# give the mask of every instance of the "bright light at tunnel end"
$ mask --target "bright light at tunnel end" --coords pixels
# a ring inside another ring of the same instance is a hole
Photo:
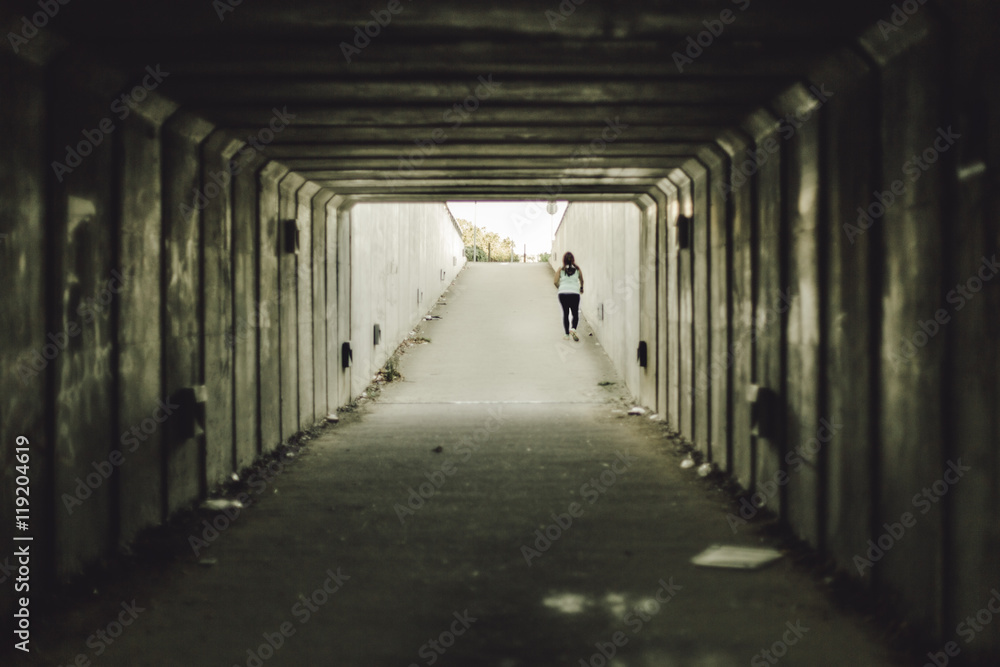
[[[530,199],[515,201],[447,201],[447,206],[455,218],[468,220],[480,228],[496,232],[501,238],[510,237],[514,242],[515,248],[530,255],[550,252],[554,235],[570,202],[563,200],[556,200],[556,213],[548,213],[550,200],[542,199]]]

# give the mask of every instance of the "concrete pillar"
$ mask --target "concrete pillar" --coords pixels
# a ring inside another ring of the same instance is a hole
[[[803,85],[796,85],[782,92],[771,105],[779,119],[781,140],[783,217],[787,222],[787,285],[785,388],[786,452],[785,463],[789,470],[787,517],[796,533],[815,548],[821,546],[820,509],[825,456],[817,436],[826,409],[821,403],[824,370],[821,353],[821,316],[825,298],[825,282],[822,275],[825,254],[819,243],[820,201],[820,103]]]
[[[665,339],[665,375],[663,381],[667,398],[667,417],[674,430],[680,430],[682,420],[681,416],[682,394],[680,386],[681,374],[680,349],[680,335],[679,250],[677,240],[677,222],[681,214],[680,199],[680,188],[668,179],[662,179],[657,185],[657,189],[665,196],[663,241],[666,259],[666,268],[663,283],[663,296],[666,324]]]
[[[709,194],[710,166],[699,160],[690,160],[683,166],[690,179],[693,218],[692,227],[692,250],[690,254],[692,265],[691,321],[692,325],[692,384],[693,424],[691,438],[697,448],[710,457],[711,421],[711,391],[701,383],[701,379],[710,377],[710,310],[709,288],[710,262],[709,241],[710,209]]]
[[[208,202],[202,181],[201,143],[215,128],[201,118],[180,111],[169,119],[162,132],[163,168],[163,213],[162,254],[164,266],[162,289],[164,328],[164,396],[173,401],[180,391],[202,385],[204,381],[201,349],[204,322],[201,277],[202,249],[201,216]],[[208,490],[205,475],[205,434],[199,428],[187,433],[178,419],[169,422],[164,434],[165,460],[166,513],[170,514],[202,496]]]
[[[313,410],[314,420],[323,419],[331,410],[329,403],[329,350],[327,337],[332,328],[327,318],[332,301],[328,297],[327,264],[331,256],[328,235],[328,206],[336,194],[330,190],[320,189],[313,197],[310,203],[311,242],[312,324],[311,342],[313,353]]]
[[[333,412],[347,400],[342,398],[341,378],[343,374],[341,362],[341,350],[342,343],[349,340],[349,334],[342,338],[341,320],[346,318],[347,325],[345,329],[349,332],[349,308],[341,308],[340,284],[341,280],[340,244],[339,235],[341,231],[340,218],[340,209],[344,202],[344,198],[336,194],[325,203],[323,223],[325,229],[324,262],[323,266],[325,282],[324,318],[323,323],[326,366],[325,378],[327,387],[326,408],[328,413]]]
[[[688,246],[684,248],[678,247],[677,258],[677,303],[678,379],[679,411],[677,428],[686,438],[694,440],[695,435],[694,407],[695,403],[694,309],[693,296],[694,279],[693,242],[689,242]],[[679,216],[689,219],[694,215],[693,182],[689,175],[682,170],[676,170],[670,174],[670,179],[678,190]]]
[[[787,309],[787,221],[782,212],[781,169],[782,155],[778,149],[760,166],[749,187],[753,188],[754,205],[751,210],[752,230],[752,250],[751,257],[754,288],[753,301],[755,335],[752,355],[754,360],[753,383],[764,390],[764,397],[758,403],[767,408],[771,429],[767,432],[760,432],[753,441],[752,455],[755,461],[755,484],[776,484],[785,470],[785,421],[786,389],[785,354],[786,350],[785,325]],[[755,149],[779,146],[782,139],[777,120],[768,112],[760,110],[749,116],[741,129],[753,138]],[[785,486],[766,501],[769,509],[780,514],[783,509]]]
[[[305,183],[305,179],[294,173],[287,173],[279,182],[279,194],[277,231],[278,301],[280,396],[281,415],[280,440],[285,441],[300,430],[299,398],[300,346],[298,315],[299,284],[302,278],[298,272],[300,250],[289,247],[290,242],[288,235],[293,233],[298,235],[298,245],[303,241],[303,231],[298,219],[299,207],[298,193]]]
[[[153,92],[116,130],[114,136],[118,144],[119,166],[116,172],[120,182],[121,230],[116,236],[119,270],[124,279],[118,302],[117,352],[118,416],[116,446],[123,460],[118,467],[119,483],[116,501],[120,521],[118,542],[129,544],[141,529],[158,524],[163,518],[163,443],[177,412],[159,405],[164,398],[163,353],[163,292],[161,288],[162,262],[163,201],[161,133],[163,124],[176,110],[176,105]]]
[[[224,132],[215,132],[202,144],[202,191],[208,199],[202,213],[202,261],[204,317],[203,335],[204,363],[203,375],[207,398],[205,406],[206,434],[205,474],[208,488],[213,487],[227,479],[235,464],[234,386],[233,303],[234,262],[232,192],[232,164],[245,144]]]
[[[258,388],[258,409],[260,428],[260,453],[267,453],[279,446],[282,441],[282,360],[280,306],[279,302],[283,294],[279,282],[279,243],[281,212],[279,206],[279,183],[288,172],[288,168],[278,163],[269,162],[258,172],[259,212],[257,311],[259,315],[258,342],[259,381]],[[296,412],[292,411],[289,418],[294,418]]]
[[[731,408],[732,376],[731,367],[727,362],[727,353],[731,343],[731,330],[732,310],[729,297],[731,292],[730,280],[731,256],[730,221],[725,194],[717,185],[727,180],[729,173],[728,157],[720,147],[700,151],[700,161],[708,167],[706,200],[708,209],[707,242],[707,313],[708,337],[707,366],[702,377],[700,370],[695,390],[708,393],[708,414],[709,422],[708,441],[711,460],[722,470],[731,470]]]
[[[720,135],[717,141],[729,158],[730,168],[722,178],[715,179],[712,189],[725,200],[729,232],[728,254],[731,267],[729,271],[729,343],[715,353],[715,363],[724,365],[731,377],[732,387],[730,394],[729,424],[732,452],[728,470],[743,488],[753,492],[754,463],[750,405],[746,392],[753,383],[752,349],[753,343],[753,279],[751,255],[751,224],[752,178],[757,169],[757,161],[752,158],[753,152],[747,152],[752,142],[748,136],[733,129]]]
[[[230,343],[233,347],[235,470],[243,470],[261,453],[261,431],[259,405],[259,387],[263,380],[258,356],[262,319],[269,311],[263,310],[257,296],[261,287],[259,250],[261,234],[258,207],[261,197],[258,174],[267,161],[258,152],[249,150],[239,153],[239,172],[235,174],[232,185],[233,213],[233,329]]]
[[[654,348],[656,352],[657,411],[665,421],[673,425],[670,409],[672,398],[670,394],[670,378],[672,374],[669,357],[670,331],[670,316],[668,306],[668,273],[676,268],[670,260],[670,245],[672,238],[672,225],[669,216],[672,201],[667,192],[675,192],[667,180],[665,185],[661,184],[650,190],[648,195],[653,201],[656,207],[656,222],[655,237],[657,262],[656,293],[657,327],[657,335]]]
[[[944,269],[941,250],[945,241],[942,214],[945,162],[919,167],[912,161],[944,136],[942,43],[926,12],[912,16],[908,28],[886,41],[877,27],[869,30],[862,39],[863,45],[880,68],[880,162],[870,205],[881,199],[884,211],[879,220],[882,241],[879,284],[881,288],[881,358],[878,402],[881,416],[875,532],[882,535],[885,523],[899,522],[903,513],[916,511],[912,497],[944,474],[946,468],[941,407],[944,337],[925,335],[919,324],[933,318],[943,304]],[[899,594],[899,612],[912,623],[942,631],[943,523],[942,505],[935,503],[872,570],[876,583]]]
[[[352,349],[355,342],[352,338],[352,268],[353,264],[352,241],[352,225],[351,220],[354,201],[347,200],[342,202],[336,209],[337,251],[337,329],[340,348],[337,357],[338,361],[337,390],[338,405],[350,403],[353,397],[352,388],[353,362],[351,358],[352,353],[344,347],[343,343],[349,343]]]
[[[876,115],[878,93],[874,69],[855,51],[844,48],[811,75],[812,86],[834,93],[822,106],[820,129],[822,188],[820,196],[825,203],[826,221],[820,234],[819,251],[825,253],[826,293],[824,337],[826,407],[821,416],[837,426],[823,445],[826,463],[825,546],[843,570],[859,576],[853,558],[870,537],[876,480],[872,457],[877,450],[877,422],[880,416],[872,387],[878,375],[878,299],[877,265],[881,263],[880,248],[881,223],[859,228],[859,210],[868,206],[875,184],[878,126]]]
[[[315,408],[315,376],[317,372],[317,363],[313,346],[314,326],[314,305],[313,265],[315,249],[312,220],[313,200],[320,188],[316,183],[306,182],[297,191],[297,220],[300,238],[299,249],[296,259],[297,294],[298,382],[299,422],[301,430],[309,428],[326,414],[318,415]]]
[[[640,209],[640,221],[638,259],[638,298],[639,324],[638,339],[645,342],[647,347],[647,366],[638,368],[639,378],[639,400],[642,405],[649,406],[653,411],[658,411],[658,344],[661,315],[658,309],[659,261],[658,231],[659,211],[655,200],[645,194],[637,202]]]

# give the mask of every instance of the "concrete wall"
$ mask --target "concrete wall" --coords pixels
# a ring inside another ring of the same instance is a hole
[[[424,315],[433,308],[438,298],[465,265],[465,259],[460,231],[444,203],[381,203],[355,205],[350,211],[351,295],[350,329],[353,354],[350,391],[352,397],[358,397],[371,382],[375,374]],[[379,342],[375,342],[374,329],[377,324],[380,331]]]
[[[839,569],[885,596],[900,617],[923,631],[931,644],[957,640],[964,655],[985,656],[1000,650],[1000,628],[986,625],[970,644],[957,624],[982,609],[996,584],[995,555],[1000,539],[998,428],[997,280],[988,264],[1000,244],[995,171],[987,167],[997,150],[996,91],[970,73],[957,83],[945,64],[961,58],[970,72],[982,71],[985,37],[967,27],[963,42],[930,11],[909,18],[906,29],[886,34],[876,25],[815,68],[808,80],[786,89],[717,138],[718,150],[703,151],[651,193],[666,233],[657,251],[666,255],[661,314],[666,331],[658,384],[670,423],[802,539],[829,555]],[[679,215],[691,215],[694,227],[689,246],[677,248],[671,233]],[[590,264],[611,264],[619,249],[595,227],[595,244],[607,246],[608,259],[590,259]],[[643,234],[639,254],[645,256],[653,237]],[[569,226],[565,238],[582,247]],[[729,518],[738,533],[742,518]],[[622,353],[608,349],[619,366]]]
[[[556,237],[553,261],[572,249],[587,278],[582,311],[633,392],[803,539],[823,551],[843,571],[892,600],[899,615],[937,642],[954,640],[958,622],[982,609],[996,585],[996,554],[1000,544],[1000,351],[1000,280],[989,261],[1000,252],[998,92],[987,9],[962,2],[955,21],[929,5],[896,31],[876,25],[817,65],[806,79],[769,99],[631,203],[573,203]],[[33,534],[53,547],[38,557],[48,582],[73,576],[170,514],[197,501],[220,481],[356,396],[465,262],[457,231],[442,204],[351,204],[347,194],[327,191],[154,92],[123,117],[112,110],[112,100],[136,83],[42,34],[17,54],[0,52],[0,118],[7,129],[0,176],[0,277],[15,288],[0,293],[0,369],[0,457],[4,462],[0,540],[10,543],[15,438],[31,440]],[[966,655],[1000,652],[1000,623],[991,623],[961,648]],[[189,394],[204,398],[188,419],[177,405]],[[108,119],[99,143],[68,159]],[[901,538],[885,534],[908,515],[914,519]],[[639,341],[649,346],[646,369],[635,362]],[[680,216],[691,220],[691,235],[680,244]],[[353,365],[342,358],[345,341],[353,344]]]
[[[52,467],[52,441],[54,436],[47,408],[48,367],[52,350],[44,347],[54,342],[46,338],[46,310],[47,270],[38,260],[43,254],[46,210],[42,203],[47,181],[45,153],[47,110],[45,103],[44,68],[39,64],[16,61],[12,54],[5,52],[0,57],[0,86],[8,93],[0,96],[0,120],[6,128],[22,125],[20,131],[8,134],[4,147],[5,157],[0,160],[0,199],[6,204],[0,207],[0,278],[6,286],[16,285],[18,289],[5,289],[0,301],[0,367],[5,372],[0,392],[0,458],[3,478],[0,484],[0,559],[8,559],[13,552],[15,479],[20,475],[15,455],[19,435],[30,439],[30,461],[31,505],[35,521],[35,535],[42,539],[51,539],[53,497],[49,472]],[[4,594],[0,599],[0,612],[8,619],[13,612],[15,595]],[[1,576],[5,591],[12,590],[13,577]],[[31,123],[23,123],[25,118],[33,119]]]
[[[999,240],[994,174],[985,167],[997,147],[995,91],[970,74],[965,83],[973,92],[948,105],[949,77],[941,64],[956,54],[947,29],[928,12],[890,39],[876,26],[818,66],[808,81],[785,90],[717,138],[718,149],[703,151],[639,201],[643,212],[628,224],[616,217],[620,204],[573,203],[568,210],[553,247],[553,267],[566,249],[574,251],[588,279],[583,311],[634,395],[664,413],[672,425],[805,541],[829,554],[838,567],[890,599],[898,614],[939,642],[956,639],[957,623],[983,606],[996,579],[987,564],[1000,539],[998,494],[998,455],[996,320],[997,295],[988,266]],[[639,263],[626,265],[631,272],[653,262],[656,298],[640,296],[641,314],[597,315],[597,306],[613,293],[623,254],[637,242]],[[650,339],[656,386],[652,392],[635,365],[635,343]],[[986,627],[966,653],[985,656],[1000,647],[1000,632]],[[888,550],[869,550],[902,516],[915,521]],[[692,234],[682,248],[676,230],[680,215],[692,218]],[[960,51],[972,71],[984,67],[966,42]],[[949,485],[959,461],[971,468]]]
[[[637,350],[640,339],[640,306],[647,292],[655,293],[657,275],[655,257],[652,262],[640,263],[640,236],[651,238],[642,229],[647,214],[634,204],[627,202],[577,202],[570,204],[555,234],[550,263],[556,271],[561,265],[564,252],[572,252],[584,278],[584,293],[581,299],[581,313],[618,370],[631,393],[638,398],[642,390],[640,379],[644,375],[637,362]],[[655,364],[655,347],[652,339],[647,342],[651,363]],[[655,406],[655,393],[651,401]]]
[[[0,84],[13,94],[0,99],[0,116],[11,129],[0,169],[4,207],[0,208],[0,274],[16,287],[0,295],[3,330],[0,360],[7,378],[0,386],[0,455],[5,463],[0,532],[11,537],[17,436],[26,436],[31,444],[32,531],[42,545],[59,545],[35,556],[39,581],[56,582],[76,577],[146,529],[201,500],[217,485],[352,399],[386,358],[464,265],[460,234],[444,204],[347,205],[344,198],[309,181],[154,91],[121,116],[111,103],[135,82],[42,35],[18,57],[0,53]],[[341,364],[341,344],[352,340],[352,286],[358,305],[353,327],[367,332],[351,367]],[[382,343],[371,349],[371,324],[382,323]],[[67,145],[82,155],[67,161]]]

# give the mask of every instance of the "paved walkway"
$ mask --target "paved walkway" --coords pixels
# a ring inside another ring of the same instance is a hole
[[[487,401],[531,403],[590,403],[606,401],[609,393],[597,385],[601,381],[616,381],[615,371],[585,324],[581,319],[581,342],[562,340],[561,310],[552,281],[552,272],[546,264],[469,264],[444,298],[448,304],[433,311],[443,319],[423,323],[421,329],[433,345],[405,356],[405,381],[387,393],[383,403],[445,403]]]
[[[388,387],[379,399],[316,439],[269,481],[259,480],[249,507],[198,556],[215,559],[216,565],[199,565],[189,549],[181,561],[142,573],[141,584],[117,582],[93,603],[61,619],[60,638],[43,644],[51,664],[69,665],[81,653],[98,665],[407,667],[414,664],[471,667],[595,666],[624,667],[722,667],[776,664],[813,666],[896,665],[862,621],[834,610],[815,582],[785,560],[758,572],[697,569],[688,559],[712,543],[760,544],[751,530],[734,535],[726,520],[727,499],[680,464],[657,423],[616,413],[623,405],[614,372],[593,336],[564,343],[550,270],[545,265],[475,266],[464,271],[435,313],[443,317],[420,327],[432,343],[411,348],[403,357],[404,380]],[[87,636],[123,615],[132,624],[111,644]],[[142,609],[129,616],[119,604],[133,601]]]

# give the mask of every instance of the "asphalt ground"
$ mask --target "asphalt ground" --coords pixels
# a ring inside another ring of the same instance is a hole
[[[777,538],[751,524],[732,528],[727,516],[735,507],[728,495],[681,464],[676,444],[660,421],[624,414],[631,405],[609,360],[584,323],[580,342],[564,341],[551,270],[545,265],[472,265],[465,269],[417,333],[431,342],[409,347],[401,357],[402,376],[285,459],[277,459],[242,487],[250,505],[239,512],[201,512],[159,538],[167,557],[106,575],[88,600],[73,600],[43,623],[31,659],[15,656],[12,664],[220,666],[328,665],[350,667],[466,666],[727,667],[738,665],[903,665],[868,619],[835,605],[824,583],[788,556],[756,572],[712,569],[692,565],[690,559],[713,543],[771,547]]]

